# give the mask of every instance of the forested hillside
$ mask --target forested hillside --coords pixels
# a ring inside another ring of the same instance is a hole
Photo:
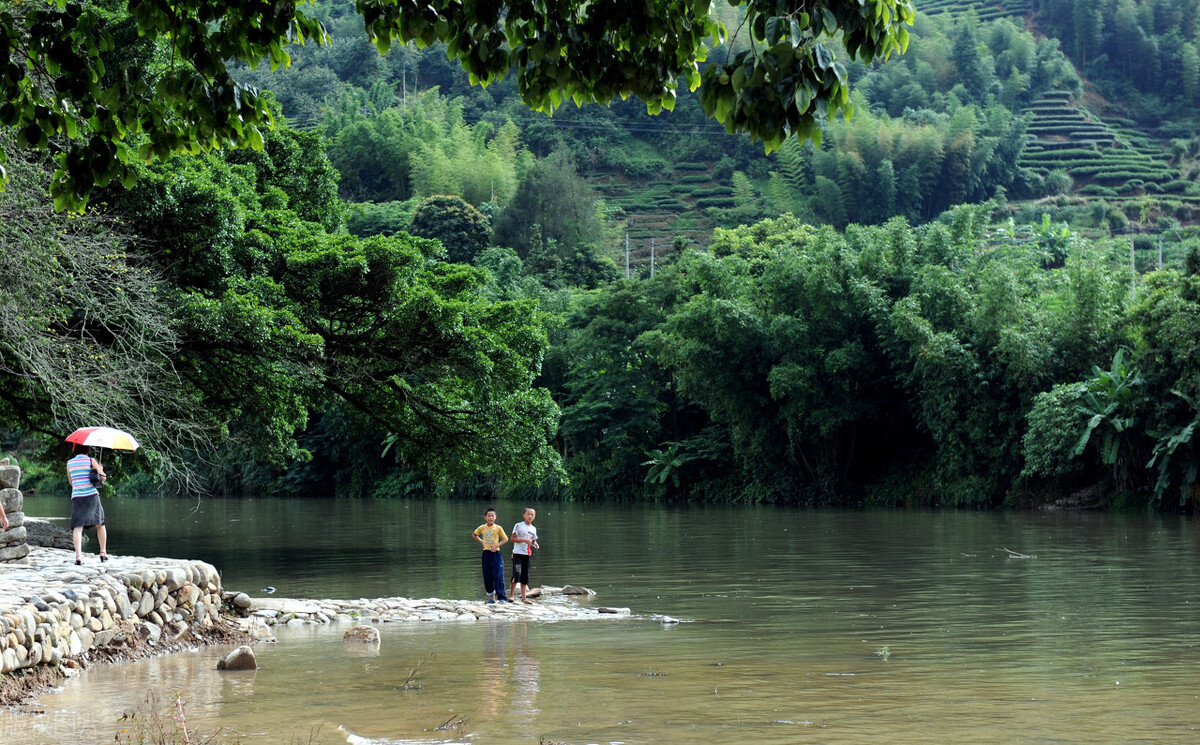
[[[1194,230],[1200,218],[1200,139],[1193,135],[1195,22],[1157,1],[1122,0],[1098,22],[1088,6],[942,3],[915,17],[906,53],[868,64],[838,52],[853,114],[770,150],[715,123],[684,86],[669,113],[632,98],[535,114],[523,104],[512,76],[478,87],[441,46],[394,45],[383,55],[366,38],[352,2],[321,0],[314,7],[332,43],[289,47],[290,65],[233,65],[237,79],[261,87],[278,124],[254,149],[176,155],[98,184],[99,206],[74,219],[54,214],[43,200],[54,168],[25,150],[27,132],[2,142],[14,176],[0,203],[9,272],[31,277],[0,332],[7,369],[0,403],[9,429],[3,444],[34,452],[83,394],[127,422],[144,422],[173,454],[129,463],[125,493],[155,492],[172,473],[189,489],[221,494],[377,496],[512,494],[535,497],[994,507],[1074,499],[1175,508],[1194,505],[1200,414],[1200,262]],[[111,272],[110,292],[147,300],[134,318],[87,312],[104,304],[93,281],[74,277],[56,255],[88,256],[90,273]],[[707,54],[708,74],[752,47],[734,32]],[[1157,54],[1155,71],[1120,69],[1132,38]],[[123,57],[151,74],[162,59],[132,38]],[[715,15],[736,31],[741,6],[722,6]],[[36,286],[68,287],[40,306]],[[1137,85],[1167,70],[1180,84]],[[137,373],[113,388],[109,368]]]

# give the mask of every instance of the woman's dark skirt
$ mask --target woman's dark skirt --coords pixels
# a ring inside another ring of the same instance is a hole
[[[70,523],[72,529],[76,527],[90,528],[104,524],[105,518],[99,495],[71,498],[72,507]]]

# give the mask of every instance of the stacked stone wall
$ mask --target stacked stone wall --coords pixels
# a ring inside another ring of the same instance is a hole
[[[27,540],[27,532],[24,525],[23,496],[19,489],[21,473],[18,466],[10,464],[7,458],[0,460],[0,502],[9,520],[9,528],[0,532],[0,562],[9,562],[21,560],[27,556],[30,550]]]
[[[123,652],[143,643],[153,647],[179,641],[190,634],[200,637],[220,623],[221,583],[216,568],[204,562],[125,558],[115,559],[106,566],[81,569],[73,565],[72,553],[54,549],[34,548],[29,569],[8,565],[0,571],[0,667],[2,673],[43,665],[53,665],[97,651]],[[12,595],[24,587],[28,594]]]

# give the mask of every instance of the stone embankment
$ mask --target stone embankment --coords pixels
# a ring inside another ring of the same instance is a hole
[[[44,664],[58,666],[71,659],[87,661],[94,651],[119,654],[137,647],[157,647],[179,642],[201,642],[213,631],[225,636],[233,629],[221,619],[222,588],[220,578],[214,566],[198,561],[117,557],[103,563],[90,554],[83,565],[76,565],[71,551],[34,546],[21,563],[0,563],[0,672],[7,673]]]

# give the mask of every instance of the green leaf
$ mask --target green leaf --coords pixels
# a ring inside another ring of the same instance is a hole
[[[798,86],[795,92],[794,97],[795,104],[798,112],[802,114],[807,112],[812,101],[813,93],[805,83],[804,85]]]
[[[827,69],[834,63],[834,55],[825,45],[817,44],[814,49],[815,60],[817,67],[823,70]]]
[[[836,19],[828,7],[822,7],[821,9],[825,33],[832,35],[837,29]]]
[[[764,40],[768,46],[772,46],[779,42],[783,35],[783,23],[785,19],[780,16],[772,16],[767,21],[765,27],[765,36]]]

